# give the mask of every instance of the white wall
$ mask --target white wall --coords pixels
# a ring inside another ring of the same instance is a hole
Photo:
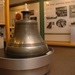
[[[45,25],[44,28],[45,26],[44,30],[45,28],[45,40],[52,41],[71,41],[71,34],[70,36],[71,32],[71,27],[70,26],[72,22],[75,22],[75,11],[74,13],[75,9],[75,0],[51,0],[49,1],[50,0],[44,2],[44,15],[45,13],[44,17],[45,23],[44,21]],[[49,26],[47,29],[47,25],[48,26],[50,22],[52,22],[51,29]],[[59,16],[55,13],[58,12],[56,13],[60,13]],[[49,19],[45,18],[47,17],[51,18]],[[61,25],[63,26],[60,26]]]

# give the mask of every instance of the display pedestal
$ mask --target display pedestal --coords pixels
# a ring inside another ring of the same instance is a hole
[[[20,59],[6,58],[4,55],[4,54],[3,50],[0,50],[0,75],[48,75],[48,73],[50,70],[50,66],[51,58],[53,51],[53,50],[48,52],[47,54],[42,56],[31,58],[24,58],[22,59],[18,58]]]
[[[75,25],[71,25],[71,43],[75,43]]]

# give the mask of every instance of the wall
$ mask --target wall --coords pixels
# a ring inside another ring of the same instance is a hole
[[[72,41],[70,40],[71,36],[71,29],[70,24],[71,26],[74,22],[75,25],[75,0],[52,0],[48,1],[44,1],[44,19],[45,23],[44,21],[44,26],[45,34],[44,32],[45,36],[45,40],[52,41]]]

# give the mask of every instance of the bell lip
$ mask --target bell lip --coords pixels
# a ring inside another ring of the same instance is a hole
[[[16,47],[17,48],[15,52],[12,50],[12,51],[10,51],[11,50],[10,48],[11,48],[11,46],[8,46],[8,49],[5,51],[5,54],[7,58],[18,58],[19,59],[19,58],[22,58],[23,59],[23,58],[34,58],[34,57],[39,57],[39,56],[42,56],[51,53],[52,50],[52,48],[46,48],[46,49],[44,49],[43,51],[40,51],[40,49],[36,50],[36,53],[35,53],[35,50],[34,47],[33,48],[34,51],[33,51],[33,53],[32,53],[32,49],[29,54],[29,52],[28,53],[26,53],[27,51],[25,51],[25,53],[23,54],[23,52],[22,52],[24,49],[22,49],[22,48],[24,48],[24,47],[21,47],[21,50],[20,51],[21,51],[21,53],[19,52],[20,54],[18,54],[18,52],[16,53],[17,50],[19,50],[18,47]],[[13,47],[12,47],[13,48]],[[26,48],[26,47],[25,48]],[[50,52],[49,52],[50,51]]]
[[[5,56],[5,54],[4,52],[4,56],[0,56],[0,59],[4,59],[13,60],[21,60],[28,59],[32,59],[44,57],[50,55],[52,55],[54,53],[54,49],[50,47],[48,52],[44,55],[34,57],[26,58],[13,58],[9,57],[11,58]]]

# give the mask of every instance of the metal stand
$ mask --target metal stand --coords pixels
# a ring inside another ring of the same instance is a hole
[[[4,54],[3,50],[0,50],[0,75],[49,75],[47,73],[49,72],[50,68],[50,64],[51,58],[53,51],[50,51],[45,55],[39,57],[29,58],[24,58],[26,59],[22,58],[24,59],[20,59],[6,58],[4,55]]]

